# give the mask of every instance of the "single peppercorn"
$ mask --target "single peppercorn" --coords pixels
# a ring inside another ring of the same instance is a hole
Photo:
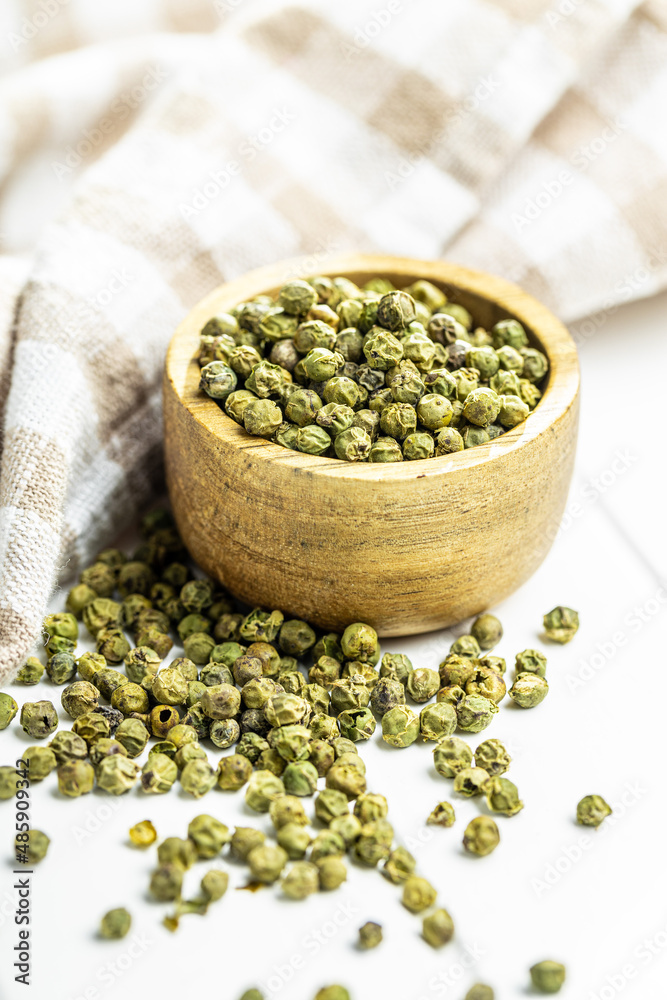
[[[434,948],[440,948],[449,942],[452,938],[454,934],[454,924],[452,919],[448,912],[444,909],[440,908],[425,917],[423,921],[422,932],[425,941]]]
[[[561,606],[557,606],[543,617],[544,630],[547,637],[552,641],[560,644],[564,644],[570,641],[579,629],[579,617],[577,612],[569,608]]]
[[[597,827],[602,823],[607,816],[611,815],[612,809],[602,797],[594,794],[595,795],[588,795],[581,799],[577,806],[576,815],[579,824]]]
[[[548,693],[549,687],[547,681],[537,674],[530,672],[521,672],[517,676],[512,686],[508,692],[510,698],[521,708],[527,709],[535,707],[542,702]]]
[[[124,938],[130,930],[131,924],[131,916],[127,910],[123,908],[118,908],[110,911],[105,914],[101,921],[100,928],[100,936],[105,939],[116,940]]]
[[[566,978],[566,971],[565,966],[560,963],[550,960],[545,960],[536,964],[530,968],[531,981],[534,988],[539,992],[547,994],[553,994],[559,992]]]
[[[368,921],[359,928],[359,932],[358,945],[361,950],[369,950],[375,948],[381,943],[383,938],[382,925],[372,921]]]
[[[467,852],[480,856],[485,856],[491,853],[498,845],[500,839],[497,825],[494,820],[486,816],[476,816],[467,826],[464,834],[463,845]]]

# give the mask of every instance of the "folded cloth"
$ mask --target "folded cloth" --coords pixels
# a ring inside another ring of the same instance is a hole
[[[662,0],[449,0],[296,0],[293,5],[260,0],[157,0],[148,6],[125,0],[76,6],[64,0],[15,1],[3,24],[12,54],[0,82],[0,337],[2,434],[0,464],[0,678],[11,675],[38,636],[46,602],[63,574],[73,574],[162,488],[160,384],[165,347],[176,325],[200,297],[223,280],[275,259],[297,257],[294,273],[315,273],[334,252],[354,249],[455,260],[515,279],[569,321],[657,291],[667,283],[667,138],[662,125],[667,98],[667,18]]]

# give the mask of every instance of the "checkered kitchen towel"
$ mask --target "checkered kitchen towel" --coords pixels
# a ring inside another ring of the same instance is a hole
[[[667,8],[662,0],[295,0],[294,4],[246,0],[3,0],[0,10],[0,237],[0,678],[17,667],[35,638],[48,596],[62,574],[74,572],[160,489],[160,377],[166,342],[185,312],[216,284],[258,265],[289,256],[303,256],[303,272],[316,271],[330,253],[351,249],[450,259],[502,274],[522,284],[568,321],[656,291],[667,283]]]

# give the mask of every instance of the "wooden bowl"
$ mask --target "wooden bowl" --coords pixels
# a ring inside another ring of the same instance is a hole
[[[372,624],[380,635],[408,635],[447,626],[495,605],[526,581],[547,555],[562,516],[572,472],[577,437],[579,374],[576,348],[566,329],[541,303],[505,280],[446,263],[357,254],[330,259],[319,271],[326,276],[345,275],[360,284],[375,276],[386,276],[400,288],[423,276],[443,289],[450,300],[463,304],[486,329],[502,318],[515,317],[524,325],[532,342],[548,355],[551,373],[542,400],[526,421],[491,443],[445,457],[392,464],[351,463],[298,453],[249,435],[212,400],[198,391],[199,369],[195,357],[200,329],[210,317],[260,293],[274,293],[286,280],[302,274],[292,261],[264,267],[218,288],[194,308],[176,332],[168,351],[164,382],[164,411],[167,482],[176,522],[196,563],[244,602],[308,620],[319,627],[339,631],[355,620]]]

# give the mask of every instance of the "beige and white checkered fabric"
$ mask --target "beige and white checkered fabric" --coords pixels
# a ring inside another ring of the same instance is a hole
[[[328,254],[349,249],[449,258],[508,276],[536,294],[568,321],[653,292],[667,284],[667,10],[664,0],[299,0],[292,4],[247,0],[4,0],[0,8],[0,237],[0,409],[2,420],[0,471],[0,678],[19,665],[37,634],[45,603],[63,570],[74,571],[161,488],[160,376],[165,347],[179,319],[214,284],[280,257],[302,256],[304,272],[316,271]]]

